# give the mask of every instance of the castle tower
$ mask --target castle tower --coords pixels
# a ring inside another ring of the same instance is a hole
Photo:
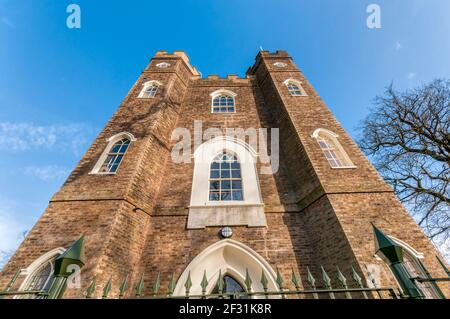
[[[321,279],[321,267],[332,275],[332,285],[337,287],[336,266],[349,277],[353,268],[366,280],[368,271],[377,272],[378,285],[398,287],[398,283],[386,263],[375,254],[377,248],[372,223],[404,250],[411,276],[426,269],[435,277],[446,276],[435,256],[439,254],[370,163],[334,117],[286,52],[260,52],[245,78],[235,76],[202,78],[183,52],[158,51],[109,121],[58,192],[51,199],[48,207],[1,273],[0,287],[4,287],[18,269],[23,269],[15,284],[16,289],[48,288],[47,278],[36,282],[36,276],[80,236],[84,234],[85,264],[81,271],[81,286],[68,288],[63,297],[82,297],[94,276],[98,285],[104,285],[110,278],[113,286],[118,288],[126,276],[133,284],[142,277],[145,284],[142,294],[151,294],[151,283],[159,275],[162,287],[167,287],[172,276],[174,295],[185,295],[184,285],[189,275],[193,294],[202,294],[200,283],[205,274],[208,281],[207,292],[212,293],[219,273],[225,275],[224,281],[244,288],[247,272],[253,279],[252,290],[263,290],[259,281],[262,271],[266,274],[268,290],[277,291],[277,271],[288,283],[292,270],[303,275],[300,287],[307,287],[306,272]],[[272,173],[268,169],[263,144],[273,154],[280,154],[271,161]],[[422,286],[424,296],[433,298],[439,293],[434,286]],[[101,297],[101,291],[97,288],[92,297]],[[192,151],[188,154],[182,153],[181,145]],[[262,129],[267,129],[267,139],[262,139]],[[240,129],[237,136],[226,129]],[[258,139],[256,145],[252,139],[254,131]],[[124,296],[133,295],[130,288]],[[117,288],[110,296],[118,296]],[[449,289],[440,287],[446,295]]]

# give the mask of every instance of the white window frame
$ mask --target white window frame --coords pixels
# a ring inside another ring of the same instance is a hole
[[[273,63],[274,66],[280,68],[284,68],[288,65],[286,63],[282,62],[277,62]]]
[[[351,160],[347,153],[342,146],[337,138],[339,138],[337,134],[329,130],[322,128],[318,128],[312,133],[311,137],[315,139],[325,159],[329,164],[332,169],[352,169],[356,167]],[[333,145],[337,153],[337,156],[339,156],[339,160],[343,162],[343,166],[333,167],[326,157],[319,143],[319,139],[321,137],[329,140]]]
[[[143,84],[143,87],[138,97],[139,98],[143,99],[147,99],[154,98],[156,95],[160,86],[162,86],[162,83],[158,81],[154,80],[150,80],[152,81],[148,81]],[[157,87],[154,95],[153,96],[145,97],[144,96],[145,93],[148,88],[152,86],[156,86]]]
[[[266,226],[266,222],[256,165],[257,161],[257,153],[250,145],[236,138],[225,136],[219,136],[204,143],[197,148],[194,153],[194,169],[188,220],[188,229],[196,229],[203,228],[207,226],[219,226],[246,225],[250,227],[259,227]],[[210,167],[212,162],[216,156],[224,151],[234,155],[238,158],[241,168],[241,175],[243,195],[243,200],[217,201],[209,200],[210,182]]]
[[[294,95],[288,90],[290,96],[295,97],[307,96],[307,94],[302,85],[302,82],[291,78],[286,80],[282,83],[286,86],[287,89],[289,84],[293,84],[297,86],[301,92],[301,94],[299,95]]]
[[[124,157],[122,159],[118,166],[116,171],[114,172],[100,172],[100,170],[108,155],[113,146],[119,141],[124,138],[128,138],[130,140],[130,144],[127,149],[123,155],[124,156],[128,150],[133,142],[137,140],[136,139],[131,133],[127,132],[121,132],[107,139],[108,143],[103,152],[99,158],[93,169],[91,170],[90,174],[99,175],[113,175],[117,173],[124,159]]]
[[[40,267],[54,258],[64,253],[66,249],[62,247],[58,247],[42,255],[32,262],[27,268],[21,269],[20,276],[26,276],[19,288],[19,291],[25,291],[31,283],[31,281],[36,271],[40,269]],[[20,296],[16,296],[15,298],[20,298]]]
[[[236,108],[236,98],[237,94],[232,91],[224,89],[220,89],[210,93],[211,99],[211,114],[232,114],[236,113],[237,109]],[[229,96],[233,99],[234,107],[234,111],[232,112],[214,112],[214,107],[213,105],[214,99],[220,95],[224,95]]]
[[[171,66],[171,64],[166,62],[163,62],[156,64],[156,67],[161,68],[167,68]]]

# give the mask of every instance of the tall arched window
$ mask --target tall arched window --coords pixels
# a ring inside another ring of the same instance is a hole
[[[114,173],[116,172],[129,145],[131,141],[127,138],[124,138],[114,144],[108,153],[106,158],[99,170],[100,173]]]
[[[109,142],[103,153],[100,157],[97,163],[92,171],[93,174],[112,174],[116,173],[131,142],[135,140],[132,134],[128,133],[119,133],[112,137],[108,140]]]
[[[305,96],[307,95],[303,88],[301,84],[301,82],[291,79],[287,79],[289,80],[284,81],[284,83],[287,87],[288,90],[291,96]]]
[[[212,113],[234,113],[235,111],[235,98],[236,94],[230,91],[226,90],[219,90],[217,91],[216,91],[211,94],[212,98]]]
[[[257,153],[251,146],[244,141],[230,136],[220,136],[207,141],[199,146],[194,153],[194,166],[187,229],[197,229],[209,226],[241,225],[252,227],[267,226],[257,172]]]
[[[212,162],[210,168],[210,187],[209,200],[214,201],[227,201],[236,200],[240,201],[243,200],[243,189],[240,164],[236,156],[225,152],[223,152],[217,156]]]
[[[145,83],[139,95],[139,98],[151,98],[155,97],[156,94],[158,89],[161,84],[160,82],[156,81],[149,81]]]
[[[337,139],[337,135],[330,131],[323,129],[318,129],[313,133],[312,137],[316,139],[321,149],[332,168],[346,168],[355,167]]]

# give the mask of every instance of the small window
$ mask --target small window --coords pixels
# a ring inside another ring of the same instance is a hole
[[[275,62],[273,65],[279,68],[284,68],[288,65],[286,63],[280,62]]]
[[[170,64],[166,62],[164,62],[156,64],[156,67],[161,68],[167,68],[171,65]]]
[[[210,184],[209,201],[243,201],[243,190],[241,172],[241,166],[236,156],[225,152],[223,152],[216,157],[211,164],[210,169]]]
[[[117,170],[130,143],[130,140],[127,138],[125,138],[115,143],[107,154],[106,158],[99,170],[99,173],[115,173]]]
[[[235,112],[235,104],[234,97],[233,97],[229,95],[222,94],[213,98],[213,106],[212,104],[213,109],[213,113],[231,113]]]
[[[156,81],[150,81],[145,83],[143,89],[142,88],[140,95],[139,93],[139,98],[151,98],[155,97],[156,94],[160,85],[160,83]]]
[[[337,135],[330,131],[323,129],[318,129],[313,133],[312,137],[316,139],[322,151],[329,163],[332,168],[350,168],[355,167],[337,139]]]
[[[289,92],[291,96],[305,96],[307,95],[303,88],[301,84],[301,82],[291,79],[289,79],[284,82],[285,86],[286,85]]]

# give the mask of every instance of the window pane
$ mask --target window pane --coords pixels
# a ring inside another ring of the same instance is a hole
[[[118,164],[117,165],[121,162],[123,156],[122,155],[118,155],[115,160],[114,163],[114,164]]]
[[[221,200],[229,200],[233,199],[231,197],[231,192],[222,192],[221,195]]]
[[[222,190],[226,189],[230,189],[231,188],[231,184],[229,180],[224,180],[226,181],[221,181],[221,188]]]
[[[220,174],[219,172],[221,171],[217,170],[211,170],[211,174],[210,178],[219,178]]]
[[[217,201],[220,200],[220,194],[215,192],[213,193],[211,192],[209,196],[209,200],[213,201]]]
[[[230,169],[230,163],[221,163],[221,169]]]
[[[222,170],[221,173],[221,177],[224,178],[230,178],[230,171],[228,170]]]
[[[213,162],[211,166],[211,169],[219,169],[220,165],[218,162]]]
[[[110,152],[113,153],[118,153],[120,149],[121,145],[120,141],[119,143],[116,143],[112,148]]]
[[[231,168],[234,169],[240,169],[240,163],[238,162],[234,162],[232,163],[231,164]]]
[[[234,181],[233,179],[232,184],[232,188],[235,189],[242,189],[242,184],[240,180],[238,181]]]
[[[236,191],[233,191],[232,194],[232,199],[235,200],[243,200],[243,198],[242,191],[240,190]]]
[[[210,184],[210,189],[213,190],[219,190],[220,186],[220,182],[218,181],[211,181]]]

